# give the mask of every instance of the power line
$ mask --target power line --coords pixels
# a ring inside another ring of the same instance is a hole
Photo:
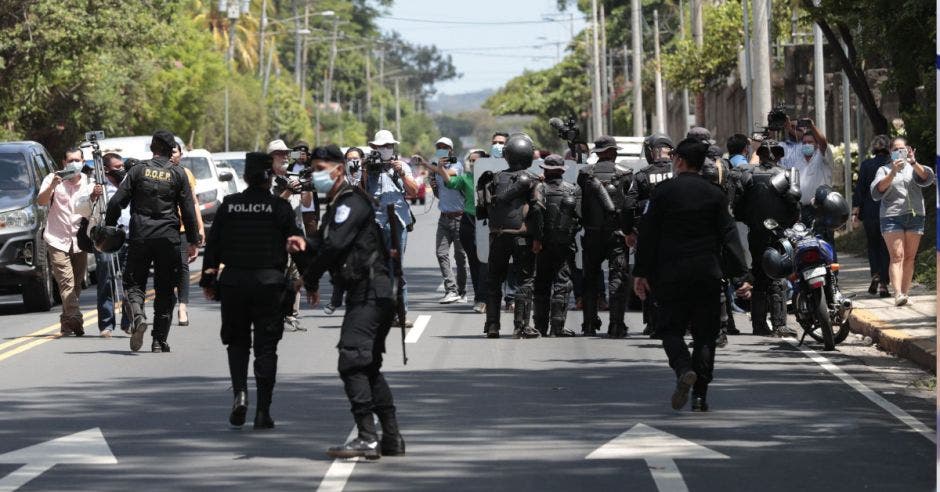
[[[426,23],[436,24],[459,25],[489,26],[498,25],[542,24],[551,23],[566,23],[572,19],[556,19],[530,20],[508,21],[495,21],[490,20],[470,21],[449,21],[437,19],[429,19],[407,18],[387,16],[379,16],[384,19],[407,22]]]

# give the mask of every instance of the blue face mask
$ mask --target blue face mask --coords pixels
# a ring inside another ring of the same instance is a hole
[[[317,192],[322,193],[327,193],[332,190],[335,182],[331,176],[331,170],[324,170],[322,171],[315,171],[311,177],[313,185]]]
[[[815,152],[815,145],[803,144],[802,147],[802,154],[807,157],[808,157],[812,156]]]
[[[502,158],[503,156],[503,150],[504,144],[493,144],[491,148],[491,156],[494,158]]]
[[[437,149],[435,153],[435,161],[438,161],[443,158],[449,157],[449,151],[446,149]]]

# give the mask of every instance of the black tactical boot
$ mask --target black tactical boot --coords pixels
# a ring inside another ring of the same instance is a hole
[[[671,405],[674,410],[678,410],[684,407],[688,400],[689,394],[697,379],[697,374],[691,369],[686,371],[680,376],[678,377],[676,387],[671,399]]]
[[[154,339],[152,343],[151,350],[154,353],[170,353],[170,346],[165,342]]]
[[[275,428],[275,423],[271,417],[269,409],[260,409],[260,408],[256,410],[256,413],[253,426],[254,430],[264,430],[271,429]]]
[[[484,327],[484,331],[486,334],[487,338],[495,339],[499,338],[499,332],[500,328],[498,324],[488,324]]]
[[[693,394],[691,410],[694,412],[708,412],[708,405],[704,396],[694,396]]]
[[[241,426],[245,423],[248,406],[247,399],[247,391],[243,390],[240,390],[235,392],[234,400],[231,413],[229,419],[230,424],[233,426]]]
[[[377,460],[381,457],[379,444],[376,440],[368,441],[358,437],[343,445],[329,448],[326,454],[332,459],[341,458],[346,459],[360,457],[364,457],[369,460]]]
[[[130,349],[135,352],[140,350],[142,346],[144,334],[146,333],[148,327],[146,322],[146,318],[142,316],[135,316],[132,323],[130,342]]]
[[[406,448],[404,440],[400,434],[385,434],[384,431],[381,441],[381,454],[384,456],[402,456],[406,454]]]

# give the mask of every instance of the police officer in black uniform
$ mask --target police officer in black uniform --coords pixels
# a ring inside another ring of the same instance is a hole
[[[514,310],[514,338],[538,338],[539,332],[529,324],[532,307],[536,255],[541,251],[543,235],[542,226],[544,202],[540,194],[539,178],[527,170],[532,165],[534,148],[531,140],[527,135],[517,134],[510,137],[502,150],[510,169],[493,174],[488,172],[481,175],[477,185],[483,189],[490,231],[489,242],[487,302],[485,328],[487,338],[499,338],[501,287],[506,278],[511,257],[517,276],[517,285]]]
[[[656,292],[659,306],[657,331],[662,339],[670,364],[677,377],[677,385],[672,397],[672,407],[678,411],[687,403],[689,390],[693,391],[693,411],[707,411],[706,397],[708,385],[712,379],[716,342],[719,331],[719,300],[722,276],[738,274],[746,269],[744,255],[724,194],[700,174],[708,146],[693,139],[685,139],[675,149],[674,178],[664,182],[654,190],[640,222],[634,283],[637,294],[643,299],[651,292]],[[693,351],[690,355],[683,337],[689,328],[693,338]]]
[[[311,304],[319,302],[319,282],[325,272],[329,270],[334,285],[346,289],[346,310],[337,347],[339,351],[338,367],[358,430],[358,436],[346,444],[330,449],[327,454],[334,458],[364,457],[368,459],[405,454],[405,444],[399,432],[392,393],[381,371],[386,337],[390,330],[395,310],[392,282],[389,266],[389,249],[384,243],[382,230],[375,220],[372,198],[359,187],[347,183],[344,156],[338,147],[329,144],[318,159],[312,179],[317,191],[325,194],[329,203],[316,236],[308,239],[292,238],[288,246],[292,252],[307,251],[306,255],[295,256],[303,277]],[[377,415],[383,428],[380,447],[373,415]]]
[[[190,262],[196,257],[199,239],[197,220],[189,183],[183,168],[171,164],[169,158],[176,144],[175,137],[169,131],[161,130],[154,133],[150,147],[154,157],[131,168],[109,202],[105,221],[107,226],[115,226],[123,208],[130,204],[131,208],[130,233],[126,269],[124,273],[124,286],[132,318],[130,346],[132,351],[140,350],[147,327],[144,309],[145,291],[150,269],[153,266],[155,291],[152,352],[170,352],[167,340],[176,299],[173,291],[179,282],[180,258],[178,249],[181,218],[186,230]]]
[[[537,255],[537,265],[534,285],[533,318],[536,329],[543,335],[554,337],[574,337],[574,332],[565,328],[569,294],[572,288],[570,273],[573,268],[574,258],[576,250],[575,235],[580,227],[578,215],[580,192],[576,186],[563,180],[562,176],[566,168],[564,160],[561,156],[553,154],[546,157],[540,166],[544,171],[544,180],[541,193],[545,200],[543,250]]]
[[[751,276],[753,281],[753,289],[751,301],[752,327],[755,335],[771,335],[766,323],[768,312],[774,329],[786,334],[786,305],[784,281],[771,279],[763,271],[760,260],[765,249],[775,241],[774,235],[764,227],[763,222],[771,217],[784,227],[791,227],[800,217],[800,193],[798,173],[794,170],[788,172],[778,164],[785,151],[775,140],[765,139],[757,150],[760,164],[742,175],[742,193],[734,207],[734,216],[749,227],[748,242],[752,260]]]
[[[623,215],[624,229],[630,238],[630,243],[635,245],[636,237],[636,226],[654,189],[660,184],[673,177],[672,163],[669,154],[674,149],[674,143],[668,135],[655,132],[644,139],[644,155],[647,162],[647,166],[636,172],[626,193],[628,212]],[[645,326],[643,334],[656,338],[654,333],[656,324],[655,315],[656,305],[655,298],[651,293],[643,302],[642,307]]]
[[[275,427],[270,410],[277,369],[277,346],[284,329],[285,308],[290,309],[296,289],[285,277],[287,262],[286,244],[288,237],[304,235],[296,223],[294,212],[287,201],[271,194],[271,156],[253,152],[246,155],[244,178],[249,187],[243,192],[226,196],[211,227],[206,246],[200,284],[209,300],[221,298],[221,340],[227,347],[229,367],[235,399],[229,421],[234,426],[244,425],[247,409],[247,377],[250,348],[255,347],[254,371],[257,390],[257,404],[254,429],[269,429]],[[219,272],[219,264],[224,264],[224,272]]]

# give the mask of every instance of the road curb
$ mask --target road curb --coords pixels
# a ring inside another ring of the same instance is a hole
[[[895,329],[880,319],[869,310],[861,308],[854,308],[848,319],[850,330],[854,333],[869,337],[883,350],[894,355],[907,359],[936,375],[937,357],[935,342],[931,339],[919,337],[911,337],[901,330]]]

